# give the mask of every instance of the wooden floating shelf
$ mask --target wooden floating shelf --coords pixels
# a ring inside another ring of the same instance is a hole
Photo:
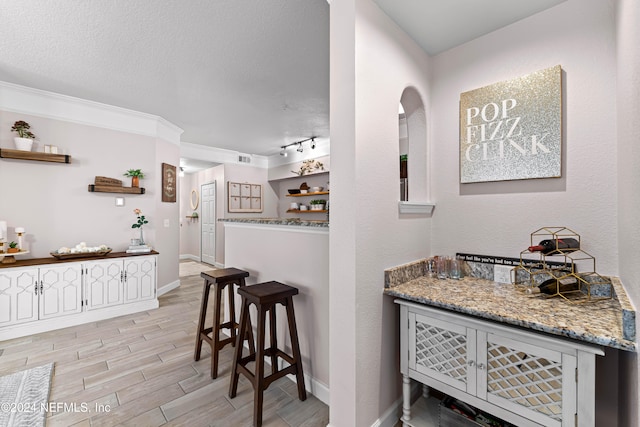
[[[89,184],[88,187],[88,191],[91,192],[117,193],[124,194],[145,194],[145,189],[141,187],[125,187],[109,186]]]
[[[304,210],[294,209],[290,209],[285,212],[290,213],[300,213],[304,214],[309,213],[325,213],[329,211],[325,210]]]
[[[285,196],[290,197],[298,197],[316,195],[325,195],[329,194],[329,191],[322,191],[320,192],[315,192],[300,194],[288,194]]]
[[[0,158],[16,159],[23,160],[39,161],[61,163],[71,163],[71,156],[62,154],[54,154],[39,152],[35,152],[19,150],[5,149],[0,149]]]

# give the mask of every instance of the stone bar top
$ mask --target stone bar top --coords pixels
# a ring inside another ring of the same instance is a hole
[[[460,280],[430,278],[425,276],[422,262],[416,262],[385,270],[385,294],[395,297],[472,316],[561,336],[585,342],[614,348],[627,351],[636,351],[635,325],[635,313],[618,278],[611,278],[616,295],[611,299],[595,301],[580,304],[569,302],[559,297],[549,298],[539,295],[528,295],[518,290],[511,284],[504,284],[474,277],[465,277]]]
[[[298,218],[222,218],[217,220],[221,222],[234,223],[257,224],[272,225],[295,226],[323,228],[329,228],[329,221],[323,220],[306,220]]]

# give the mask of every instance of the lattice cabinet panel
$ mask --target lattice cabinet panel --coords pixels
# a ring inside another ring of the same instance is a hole
[[[479,381],[478,395],[490,401],[519,413],[527,413],[528,417],[547,425],[562,425],[563,419],[572,418],[576,411],[575,390],[577,386],[575,373],[576,365],[576,357],[528,343],[502,337],[498,335],[477,331],[478,348],[486,349],[486,372]],[[563,399],[565,391],[569,389],[567,399]]]

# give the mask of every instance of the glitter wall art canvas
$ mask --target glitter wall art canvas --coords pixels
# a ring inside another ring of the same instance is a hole
[[[468,183],[561,177],[562,135],[562,71],[559,65],[516,78],[462,93],[460,97],[460,182],[464,184]]]

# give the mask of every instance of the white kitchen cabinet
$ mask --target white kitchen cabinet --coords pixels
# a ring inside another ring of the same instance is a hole
[[[82,265],[79,263],[69,263],[64,265],[45,267],[39,268],[39,319],[44,319],[79,313],[82,311]]]
[[[38,298],[36,294],[36,288],[38,285],[38,268],[28,267],[26,268],[16,268],[0,270],[0,327],[38,320]]]
[[[6,269],[0,270],[0,327],[73,314],[81,312],[82,269],[80,263],[71,263],[66,265]]]
[[[397,299],[401,307],[401,368],[404,378],[403,422],[405,426],[420,426],[420,415],[411,414],[409,377],[520,426],[594,426],[595,354],[604,355],[600,348],[487,321]]]
[[[145,256],[124,260],[124,302],[129,303],[153,299],[156,295],[156,256]]]
[[[84,264],[85,278],[85,305],[87,310],[92,310],[122,304],[124,300],[124,280],[123,259],[109,259],[89,261]]]
[[[122,256],[67,262],[50,262],[46,259],[30,260],[28,267],[19,265],[0,268],[0,341],[18,337],[157,308],[158,306],[156,287],[157,279],[157,254],[128,256],[122,252]],[[34,261],[42,261],[35,265]]]

